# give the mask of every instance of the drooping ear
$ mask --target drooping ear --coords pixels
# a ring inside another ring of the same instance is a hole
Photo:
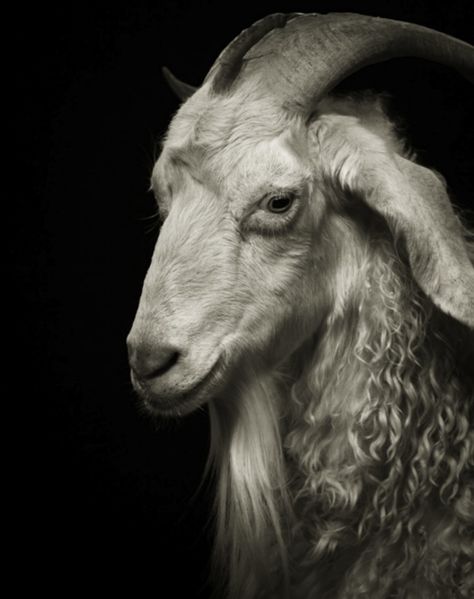
[[[198,88],[185,83],[181,81],[171,73],[171,71],[166,67],[162,67],[162,73],[168,84],[174,93],[183,101],[187,100]]]
[[[320,165],[332,178],[336,177],[344,188],[354,192],[385,219],[395,236],[404,239],[413,276],[421,288],[441,310],[474,330],[474,267],[470,260],[460,221],[455,214],[443,183],[432,171],[404,158],[392,150],[384,140],[361,125],[352,117],[328,115],[321,131],[314,127],[313,139],[318,147]]]

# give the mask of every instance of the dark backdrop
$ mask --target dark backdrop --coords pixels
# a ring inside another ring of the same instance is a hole
[[[198,85],[219,52],[242,29],[269,12],[353,11],[414,21],[469,40],[473,24],[468,1],[453,0],[436,6],[425,2],[255,2],[253,8],[219,2],[155,2],[148,3],[72,4],[58,8],[32,8],[18,13],[6,24],[14,33],[13,55],[20,92],[13,116],[20,162],[12,203],[15,220],[9,229],[11,236],[7,257],[21,287],[13,298],[21,316],[9,352],[13,357],[7,379],[13,383],[6,395],[20,407],[20,433],[11,449],[14,454],[26,438],[35,440],[21,465],[21,515],[15,520],[17,556],[25,580],[53,594],[67,595],[76,587],[92,594],[99,584],[111,591],[132,582],[137,597],[146,584],[155,597],[208,597],[206,582],[210,545],[208,522],[213,486],[197,491],[207,453],[209,431],[205,412],[171,423],[154,422],[142,413],[129,385],[125,340],[137,306],[141,285],[158,231],[148,218],[155,210],[147,189],[156,144],[179,104],[164,82],[159,67],[166,65],[187,82]],[[471,208],[472,188],[469,183],[472,140],[472,92],[461,78],[443,68],[406,60],[368,69],[350,81],[354,88],[370,86],[393,93],[393,107],[423,161],[445,173],[459,206]]]

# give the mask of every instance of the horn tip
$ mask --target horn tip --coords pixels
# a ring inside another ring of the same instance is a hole
[[[197,88],[181,81],[165,66],[162,66],[161,69],[163,75],[167,83],[172,90],[180,99],[184,101],[188,99],[192,95],[193,95]]]

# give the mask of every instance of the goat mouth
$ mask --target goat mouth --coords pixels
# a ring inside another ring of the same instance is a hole
[[[204,377],[191,388],[182,393],[171,396],[165,396],[154,394],[144,385],[138,382],[135,386],[143,402],[145,409],[153,415],[164,417],[178,417],[186,415],[198,408],[214,397],[215,393],[220,389],[222,381],[222,366],[223,360],[219,357]]]

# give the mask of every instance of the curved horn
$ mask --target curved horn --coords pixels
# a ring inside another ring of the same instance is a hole
[[[205,78],[204,82],[213,77],[212,90],[218,93],[222,93],[231,86],[232,83],[237,76],[241,67],[243,58],[248,50],[252,48],[259,41],[269,32],[274,29],[284,27],[288,20],[300,13],[292,13],[288,14],[278,13],[274,13],[263,18],[253,24],[248,28],[242,31],[221,53],[213,65]]]
[[[347,76],[365,66],[398,57],[418,57],[441,63],[455,68],[470,80],[474,80],[474,48],[469,44],[443,33],[421,26],[393,20],[348,13],[331,13],[326,15],[313,14],[303,15],[272,15],[255,24],[235,39],[223,52],[209,74],[214,76],[213,89],[221,92],[223,79],[229,85],[229,79],[235,80],[241,71],[246,78],[256,75],[290,108],[308,110],[320,98],[325,95]]]
[[[172,74],[170,70],[166,67],[162,67],[162,73],[168,84],[174,93],[183,101],[187,100],[191,95],[193,95],[197,88],[181,81]]]

